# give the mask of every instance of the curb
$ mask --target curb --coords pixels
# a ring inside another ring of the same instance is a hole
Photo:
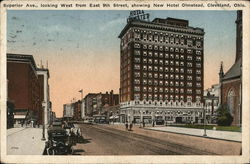
[[[242,143],[242,141],[237,141],[228,139],[224,139],[212,137],[206,136],[207,137],[197,135],[189,134],[180,133],[176,132],[166,131],[154,129],[144,128],[142,128],[142,129],[155,131],[169,133],[177,134],[190,136],[204,138],[217,140],[228,141],[233,142]]]

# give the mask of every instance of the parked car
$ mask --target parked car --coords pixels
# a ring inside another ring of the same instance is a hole
[[[48,155],[54,155],[71,154],[72,152],[72,145],[69,140],[69,136],[68,136],[66,131],[63,127],[62,129],[62,122],[61,124],[58,122],[54,122],[48,129],[48,140],[46,143],[45,148]]]

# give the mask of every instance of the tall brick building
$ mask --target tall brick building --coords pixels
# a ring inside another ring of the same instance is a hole
[[[121,32],[119,36],[121,40],[120,45],[120,100],[121,114],[125,114],[123,120],[140,122],[144,120],[150,122],[156,119],[163,119],[164,121],[181,122],[197,122],[202,118],[203,84],[203,59],[204,37],[204,30],[200,28],[189,27],[189,21],[180,19],[170,18],[163,19],[156,18],[152,21],[147,21],[136,19],[130,19],[127,24]]]
[[[237,18],[235,22],[236,24],[236,53],[235,62],[231,67],[225,74],[223,70],[223,65],[221,62],[220,73],[219,71],[220,85],[220,103],[227,106],[229,111],[233,117],[233,120],[232,125],[241,126],[242,120],[242,11],[237,11]]]
[[[32,55],[14,54],[7,54],[7,78],[8,84],[7,89],[8,101],[12,102],[15,106],[14,113],[14,119],[16,124],[29,123],[30,121],[34,121],[34,123],[41,124],[43,123],[43,106],[42,106],[45,96],[48,94],[49,90],[44,91],[45,85],[49,84],[43,83],[49,79],[44,79],[43,75],[40,75],[38,71],[43,71],[37,68],[35,61]],[[48,70],[46,72],[48,75]]]

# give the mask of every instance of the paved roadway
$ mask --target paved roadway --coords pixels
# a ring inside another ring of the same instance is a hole
[[[133,131],[128,131],[115,129],[113,128],[96,125],[79,124],[79,126],[83,135],[84,140],[80,143],[73,147],[75,155],[185,155],[193,155],[206,154],[210,154],[210,153],[198,150],[180,145],[175,144],[143,135],[134,133]]]

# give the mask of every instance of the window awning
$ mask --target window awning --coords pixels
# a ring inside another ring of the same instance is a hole
[[[14,115],[14,119],[25,119],[26,117],[26,115]]]

